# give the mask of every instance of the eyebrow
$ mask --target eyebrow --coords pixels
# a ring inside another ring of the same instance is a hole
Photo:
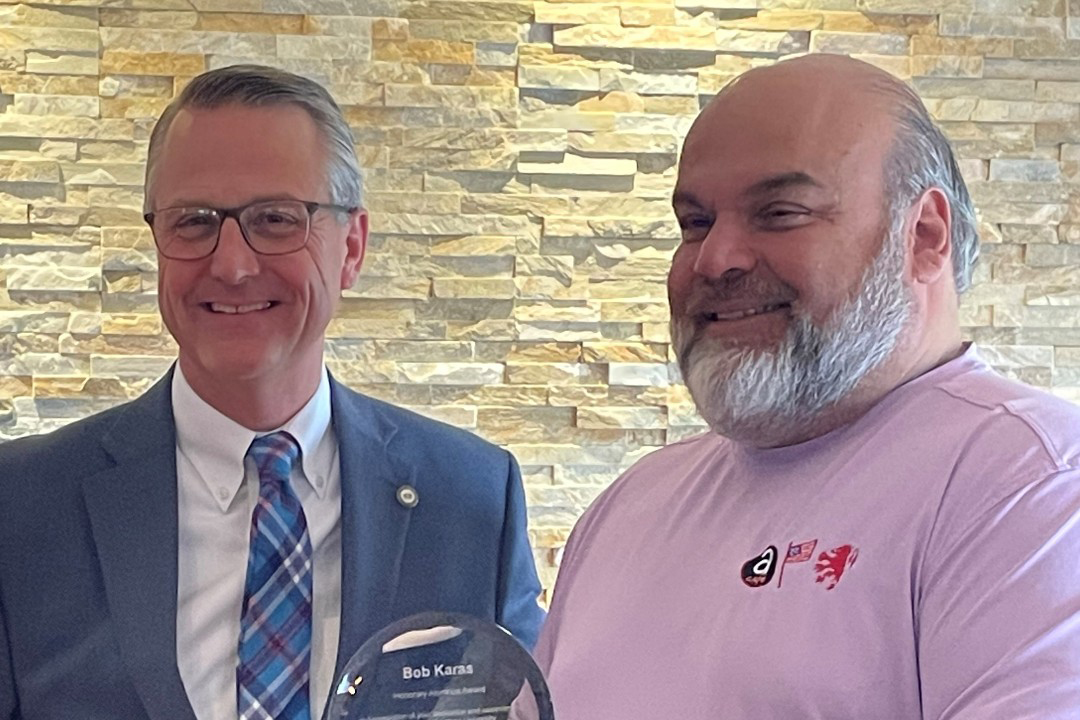
[[[742,196],[747,198],[770,194],[793,187],[809,187],[824,189],[823,185],[807,173],[800,171],[792,171],[768,177],[758,181],[742,192]],[[683,190],[676,190],[672,197],[672,204],[676,206],[682,204],[703,208],[706,206],[693,193]]]

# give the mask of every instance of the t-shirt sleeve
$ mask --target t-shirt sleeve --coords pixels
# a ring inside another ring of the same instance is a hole
[[[1012,485],[1004,496],[984,498],[975,514],[942,512],[921,568],[915,606],[924,720],[971,720],[1008,719],[1073,720],[1080,717],[1080,469],[1073,468]]]

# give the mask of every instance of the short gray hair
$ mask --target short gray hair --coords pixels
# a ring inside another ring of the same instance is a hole
[[[287,104],[297,105],[309,114],[325,142],[328,154],[328,182],[332,203],[354,208],[362,203],[362,178],[352,133],[339,107],[327,90],[313,80],[274,67],[255,65],[234,65],[206,72],[194,78],[168,106],[156,123],[150,137],[144,189],[144,211],[149,212],[154,168],[168,130],[179,111],[185,108],[211,109],[231,104],[253,107],[263,107]]]
[[[894,114],[898,126],[885,166],[886,194],[893,216],[901,212],[926,190],[933,187],[941,190],[947,199],[951,214],[951,243],[953,272],[957,293],[963,293],[971,287],[973,271],[979,256],[979,239],[975,209],[948,139],[933,121],[920,98],[902,82],[883,83],[883,88],[896,102]]]

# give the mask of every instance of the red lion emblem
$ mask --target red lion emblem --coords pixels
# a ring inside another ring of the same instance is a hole
[[[816,583],[826,583],[826,590],[830,590],[836,587],[846,570],[854,564],[858,556],[858,549],[850,545],[844,545],[825,552],[821,553],[815,565],[815,570],[817,574]]]

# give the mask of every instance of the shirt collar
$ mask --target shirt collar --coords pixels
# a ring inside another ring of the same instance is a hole
[[[244,483],[244,456],[256,436],[268,434],[248,429],[215,409],[199,396],[189,384],[177,362],[171,389],[178,450],[188,458],[223,513],[227,510]],[[286,430],[296,439],[301,449],[301,474],[320,500],[327,494],[333,463],[337,462],[337,443],[331,428],[331,404],[328,372],[324,366],[318,388],[309,400],[292,418],[271,432]]]

